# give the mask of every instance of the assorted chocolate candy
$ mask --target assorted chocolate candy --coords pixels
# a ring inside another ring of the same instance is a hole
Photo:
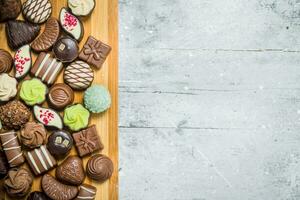
[[[29,194],[27,199],[32,200],[39,200],[54,199],[58,200],[85,199],[96,199],[97,187],[84,183],[86,176],[99,182],[105,181],[111,177],[114,170],[113,163],[107,156],[101,154],[91,155],[104,149],[95,125],[89,123],[91,114],[102,113],[111,106],[111,97],[108,90],[105,86],[97,84],[93,85],[94,75],[93,67],[100,69],[110,52],[111,47],[92,36],[88,37],[80,50],[78,44],[84,36],[84,27],[79,17],[89,16],[95,8],[96,0],[66,0],[69,8],[61,8],[58,18],[52,16],[52,5],[51,0],[24,0],[22,5],[20,0],[0,0],[0,23],[5,21],[6,36],[9,47],[15,52],[13,58],[8,50],[0,49],[0,138],[1,145],[0,156],[0,179],[5,178],[4,187],[8,195],[14,198],[20,198]],[[41,185],[43,192],[36,191],[29,193],[34,179],[32,175],[42,176]],[[77,91],[84,91],[82,100],[74,102]],[[56,82],[64,67],[63,83]],[[85,170],[82,157],[90,156]],[[68,155],[74,145],[77,151],[77,155]],[[55,168],[55,177],[46,174]],[[22,10],[24,20],[16,20]],[[43,23],[43,32],[39,35],[40,30]],[[24,168],[24,162],[28,167]]]

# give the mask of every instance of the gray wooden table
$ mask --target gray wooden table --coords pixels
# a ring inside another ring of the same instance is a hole
[[[120,0],[120,180],[120,199],[131,200],[168,200],[172,199],[191,200],[300,200],[300,0]]]

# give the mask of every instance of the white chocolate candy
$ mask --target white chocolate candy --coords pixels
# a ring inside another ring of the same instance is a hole
[[[29,71],[31,67],[32,60],[30,51],[30,47],[29,45],[25,45],[18,49],[14,57],[15,76],[15,78],[19,79],[24,77]]]
[[[90,14],[94,8],[95,6],[95,1],[93,0],[68,0],[68,6],[71,10],[74,15],[79,16],[86,16]]]
[[[59,114],[53,110],[52,109],[44,108],[43,108],[39,106],[35,105],[33,109],[34,111],[34,115],[37,120],[41,123],[48,127],[53,127],[58,129],[62,129],[63,127],[63,123],[61,118]]]
[[[80,41],[82,38],[84,29],[83,31],[83,27],[82,24],[79,20],[79,19],[69,12],[68,12],[66,8],[62,8],[60,12],[60,20],[59,20],[62,27],[64,31],[65,31],[71,35],[72,36],[78,41]]]
[[[12,98],[16,96],[17,92],[17,80],[15,78],[11,77],[6,73],[2,73],[1,75],[0,73],[0,101],[8,101]]]

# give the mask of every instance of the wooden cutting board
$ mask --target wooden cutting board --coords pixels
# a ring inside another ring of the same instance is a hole
[[[100,200],[113,200],[118,199],[118,128],[117,124],[118,120],[118,0],[96,0],[96,6],[91,16],[88,17],[82,20],[85,29],[84,36],[80,44],[80,48],[82,47],[89,35],[91,35],[100,40],[108,44],[112,47],[112,51],[100,71],[95,70],[95,76],[94,83],[102,84],[108,87],[112,97],[112,104],[110,109],[103,114],[93,115],[90,124],[96,124],[98,132],[105,147],[102,153],[109,156],[112,160],[114,164],[114,173],[110,180],[100,184],[100,183],[95,182],[88,178],[85,179],[85,183],[91,184],[97,187],[97,195],[95,199]],[[50,0],[53,8],[52,17],[58,18],[60,10],[62,7],[67,5],[67,0]],[[5,25],[0,23],[0,49],[10,50],[8,49],[5,33]],[[40,177],[36,177],[31,191],[41,190],[40,183]],[[76,92],[75,102],[82,102],[82,93]],[[0,199],[11,199],[2,191],[0,194]],[[57,82],[63,82],[62,73]],[[85,166],[89,157],[83,159]],[[73,148],[71,154],[76,154],[75,148]],[[55,170],[49,172],[54,175]],[[35,59],[37,55],[33,54],[33,58]],[[15,55],[13,51],[11,55]],[[26,163],[23,167],[27,167]],[[23,19],[20,14],[20,19]],[[44,24],[41,31],[43,31]]]

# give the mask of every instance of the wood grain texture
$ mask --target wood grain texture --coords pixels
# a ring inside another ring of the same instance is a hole
[[[96,0],[96,6],[91,16],[87,17],[82,20],[84,25],[85,31],[84,37],[80,43],[80,48],[82,47],[89,35],[91,35],[100,40],[108,44],[113,48],[107,60],[101,69],[102,70],[95,70],[95,78],[94,83],[102,84],[109,88],[112,98],[112,104],[110,109],[105,113],[98,115],[93,115],[90,124],[96,124],[98,132],[105,147],[102,153],[109,156],[112,160],[114,164],[114,173],[110,180],[100,184],[100,183],[95,182],[88,178],[85,179],[85,183],[94,185],[98,189],[96,199],[111,200],[118,199],[118,129],[117,125],[118,121],[118,0]],[[67,5],[67,1],[55,0],[51,0],[53,8],[52,17],[58,18],[60,9]],[[3,49],[9,50],[6,40],[5,31],[5,24],[0,24],[0,48]],[[41,190],[40,183],[40,177],[35,179],[33,184],[32,191]],[[82,93],[76,91],[75,96],[75,102],[82,102]],[[1,190],[0,199],[10,199]],[[62,73],[56,82],[63,82]],[[84,166],[87,164],[88,157],[83,159]],[[75,148],[73,148],[71,154],[76,154]],[[33,59],[35,60],[37,54],[33,54]],[[54,174],[55,170],[51,170],[51,174]],[[11,50],[12,55],[15,54]]]

